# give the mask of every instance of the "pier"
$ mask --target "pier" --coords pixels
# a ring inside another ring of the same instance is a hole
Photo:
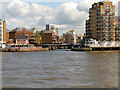
[[[120,50],[120,47],[90,47],[90,51],[98,51],[111,50]]]
[[[50,50],[49,48],[21,48],[19,49],[19,48],[5,48],[0,50],[1,52],[33,52],[33,51],[47,51]],[[52,49],[51,50],[52,50]]]
[[[108,50],[106,51],[111,50],[120,50],[120,47],[89,47],[87,48],[72,48],[71,51],[105,51]]]

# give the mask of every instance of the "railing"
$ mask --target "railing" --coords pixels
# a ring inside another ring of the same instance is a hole
[[[120,41],[103,41],[98,44],[93,44],[95,43],[91,44],[86,44],[87,46],[92,47],[120,47]]]

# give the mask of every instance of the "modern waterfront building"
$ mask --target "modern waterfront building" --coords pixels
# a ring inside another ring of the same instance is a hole
[[[60,37],[60,43],[65,44],[65,37],[66,33],[62,33],[64,34]]]
[[[116,16],[115,19],[114,26],[115,24],[115,37],[116,41],[120,41],[120,16]]]
[[[77,44],[81,44],[83,40],[83,35],[77,35],[77,39],[75,40],[77,40]]]
[[[6,43],[6,22],[4,20],[3,22],[1,18],[0,20],[0,48],[4,48]]]
[[[76,32],[73,30],[71,30],[67,32],[65,36],[65,43],[70,44],[76,44],[77,43],[76,38]]]
[[[1,19],[0,21],[0,48],[2,48],[3,40],[3,24]]]
[[[89,10],[89,20],[86,20],[86,40],[95,39],[98,41],[114,41],[119,40],[117,36],[118,36],[116,32],[117,30],[115,28],[115,6],[111,3],[113,2],[107,1],[100,1],[102,2],[94,3],[92,6]]]

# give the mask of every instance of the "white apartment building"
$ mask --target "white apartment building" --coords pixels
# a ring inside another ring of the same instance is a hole
[[[3,23],[1,19],[0,20],[0,48],[4,47],[3,46]]]

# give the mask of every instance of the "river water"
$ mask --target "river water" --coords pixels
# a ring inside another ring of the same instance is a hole
[[[117,88],[118,86],[118,52],[116,51],[106,51],[84,52],[80,52],[61,50],[53,50],[55,51],[51,51],[31,52],[6,52],[2,53],[2,86],[8,88],[8,87],[25,88]]]

